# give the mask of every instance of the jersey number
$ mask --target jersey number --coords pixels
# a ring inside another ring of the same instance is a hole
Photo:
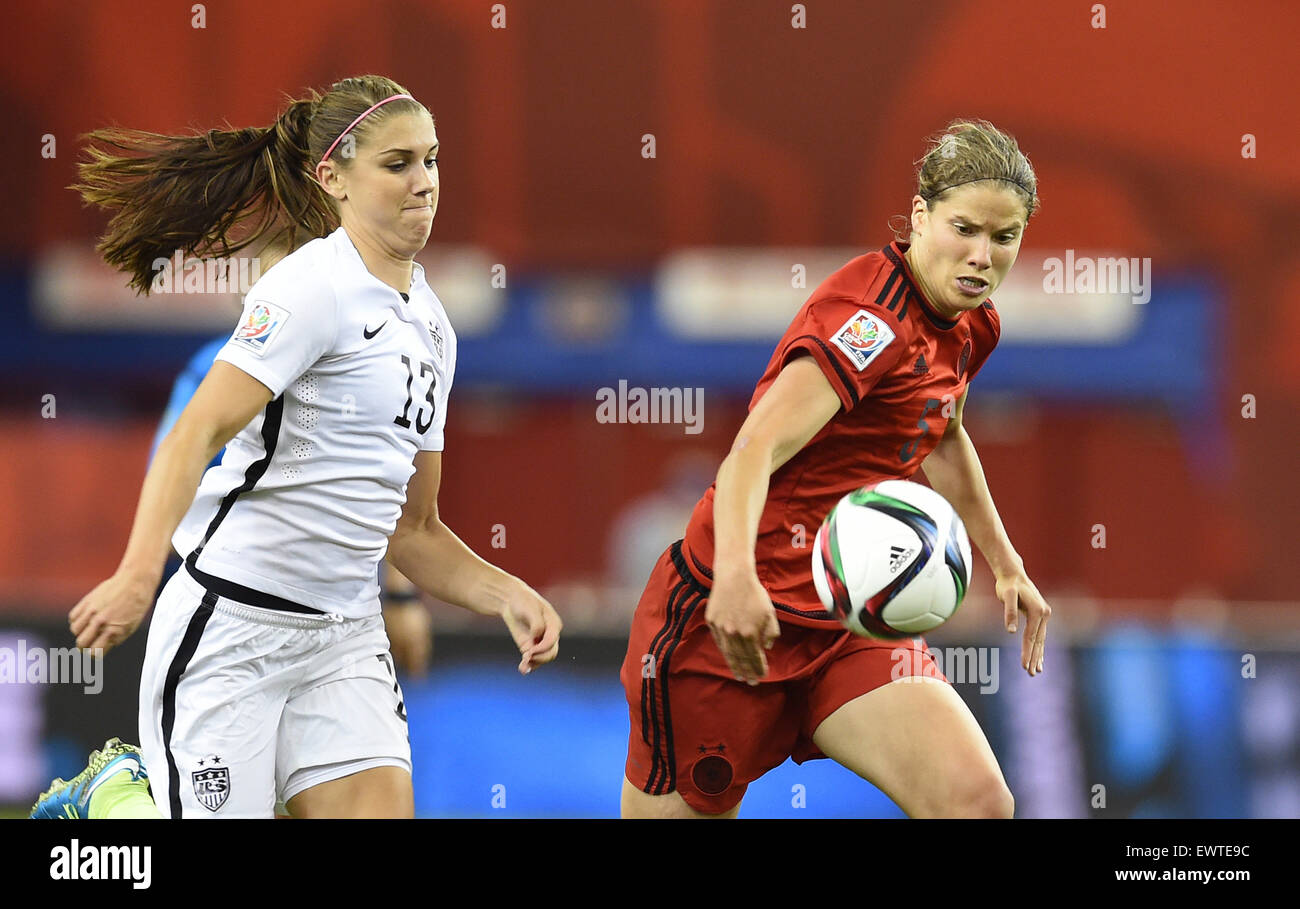
[[[423,419],[424,408],[422,404],[417,410],[415,425],[418,434],[423,435],[432,426],[436,404],[435,393],[436,377],[432,363],[421,361],[419,375],[422,380],[426,374],[433,374],[424,399],[429,403],[429,414],[427,420]],[[412,386],[415,375],[411,361],[406,355],[401,355],[401,359],[405,366],[408,374],[406,386],[407,396],[402,413],[395,418],[394,423],[408,430],[412,426],[407,415],[413,401]]]
[[[941,400],[932,398],[927,400],[917,425],[921,432],[919,437],[905,443],[900,450],[900,458],[902,462],[907,462],[916,454],[921,442],[928,433],[930,428],[925,418],[927,414],[942,404]]]

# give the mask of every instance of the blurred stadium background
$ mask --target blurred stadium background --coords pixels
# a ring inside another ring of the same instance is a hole
[[[1042,202],[1011,280],[994,298],[1003,314],[1003,343],[975,384],[965,416],[1010,535],[1054,609],[1045,675],[1028,680],[1004,634],[983,563],[966,607],[931,645],[1000,647],[997,692],[958,685],[988,734],[1024,817],[1300,816],[1300,608],[1294,563],[1300,318],[1300,125],[1291,42],[1300,29],[1300,8],[1285,2],[1106,3],[1104,29],[1090,5],[1024,2],[806,3],[806,29],[787,0],[415,2],[228,2],[201,4],[128,0],[74,5],[23,4],[3,14],[18,46],[0,57],[6,137],[0,152],[9,186],[0,241],[0,647],[69,646],[65,612],[118,564],[132,518],[152,434],[174,377],[196,348],[232,328],[237,300],[184,294],[135,300],[93,254],[104,220],[70,193],[81,132],[114,123],[164,132],[270,123],[287,93],[369,71],[395,77],[435,112],[441,141],[441,204],[423,263],[461,338],[440,505],[445,521],[479,552],[543,590],[567,621],[559,664],[520,679],[504,632],[436,603],[434,667],[426,679],[406,679],[419,813],[432,816],[610,816],[616,814],[628,723],[617,673],[630,615],[651,562],[675,538],[730,442],[773,343],[812,287],[850,257],[889,242],[888,217],[906,211],[924,138],[956,116],[982,116],[1016,135],[1038,170]],[[107,735],[133,736],[143,630],[109,658],[104,690],[0,682],[0,804],[21,811],[52,775],[72,773]],[[896,807],[872,787],[827,762],[783,767],[751,788],[743,816],[897,816]],[[1043,292],[1042,261],[1067,254],[1150,258],[1151,300]],[[704,388],[702,428],[598,423],[596,390],[629,386]]]

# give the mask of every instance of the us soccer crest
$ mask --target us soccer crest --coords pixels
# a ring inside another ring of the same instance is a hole
[[[443,337],[440,328],[436,322],[428,322],[428,329],[434,344],[437,356],[440,361],[444,360],[444,346]]]
[[[229,768],[218,765],[220,758],[215,756],[198,762],[202,769],[192,772],[192,783],[196,797],[204,807],[215,813],[227,800],[230,790]]]

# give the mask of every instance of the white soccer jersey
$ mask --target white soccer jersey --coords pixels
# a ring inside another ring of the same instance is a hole
[[[221,463],[205,472],[195,499],[173,536],[173,544],[197,578],[220,595],[255,605],[292,610],[302,606],[355,619],[380,612],[377,570],[402,509],[417,450],[441,451],[449,393],[455,368],[456,339],[442,306],[415,263],[409,301],[369,272],[346,232],[341,227],[328,237],[314,240],[276,264],[247,292],[240,326],[217,355],[265,384],[274,396],[264,410],[229,442]]]

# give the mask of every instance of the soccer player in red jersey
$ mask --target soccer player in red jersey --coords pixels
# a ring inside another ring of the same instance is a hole
[[[1031,676],[1041,672],[1049,607],[1027,575],[996,511],[962,415],[968,387],[999,340],[1000,319],[990,298],[1016,259],[1027,223],[1037,206],[1036,176],[1013,138],[985,121],[954,121],[933,142],[921,165],[910,217],[910,238],[851,261],[816,288],[782,337],[752,397],[749,413],[712,485],[696,506],[682,539],[662,555],[637,606],[622,674],[632,720],[621,807],[624,817],[736,817],[748,783],[785,761],[830,757],[876,785],[912,817],[1012,817],[1014,801],[982,729],[936,665],[922,638],[887,641],[856,637],[825,613],[812,582],[811,545],[818,525],[840,497],[859,487],[888,479],[908,479],[923,465],[929,484],[952,503],[993,572],[1008,632],[1014,632],[1024,612],[1021,665]]]

